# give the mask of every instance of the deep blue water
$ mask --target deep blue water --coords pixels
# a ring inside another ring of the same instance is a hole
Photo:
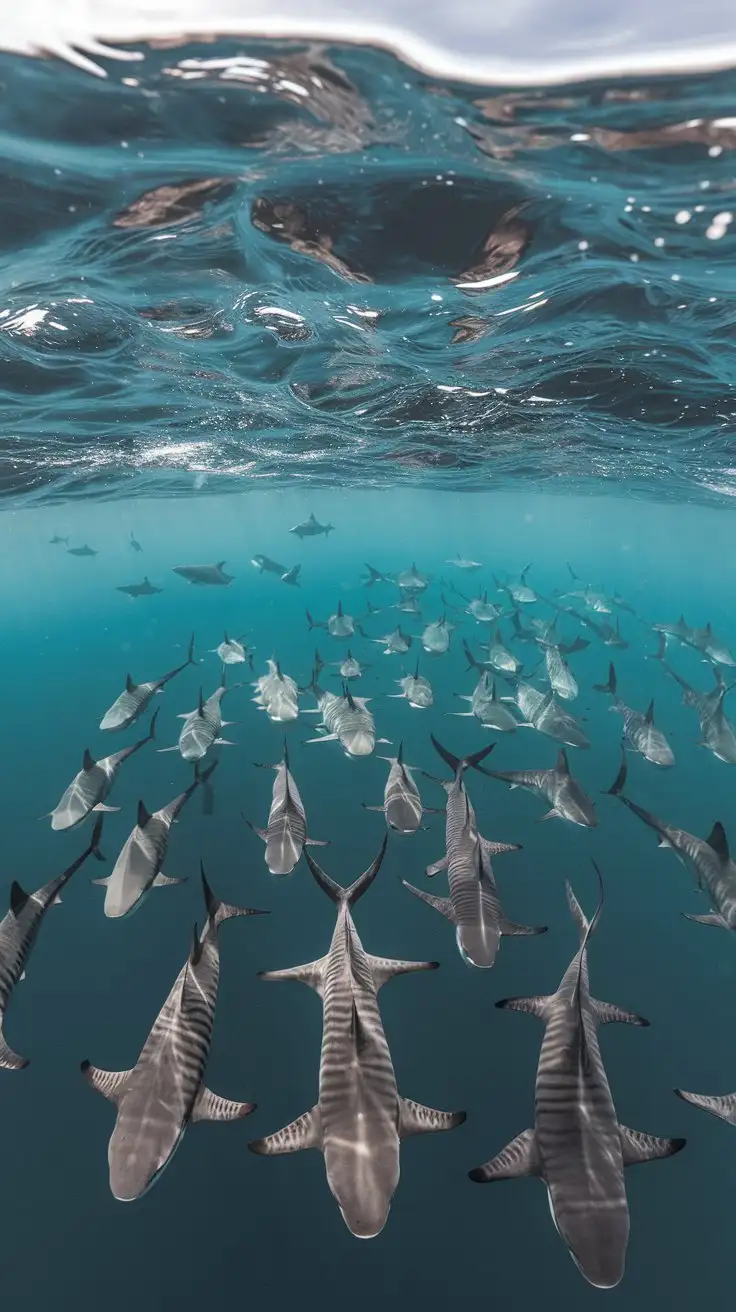
[[[689,1139],[682,1155],[626,1174],[632,1226],[625,1283],[608,1300],[628,1312],[728,1306],[735,1131],[674,1098],[674,1086],[716,1094],[735,1089],[733,942],[680,916],[710,910],[685,870],[607,790],[618,770],[621,723],[596,691],[614,655],[622,698],[643,711],[651,699],[677,759],[672,771],[630,757],[627,791],[634,801],[704,838],[717,818],[733,831],[733,769],[698,746],[698,721],[658,662],[650,624],[685,617],[735,645],[731,425],[734,264],[730,218],[733,74],[518,93],[436,84],[384,53],[228,43],[158,50],[101,84],[53,63],[3,60],[0,357],[2,491],[3,880],[34,891],[71,862],[88,842],[91,824],[57,835],[46,816],[83,762],[142,737],[148,717],[118,737],[97,728],[126,679],[154,679],[182,661],[193,630],[200,664],[171,681],[161,698],[156,748],[175,744],[182,714],[218,685],[221,635],[248,633],[258,676],[271,654],[306,685],[316,645],[327,662],[347,646],[306,625],[343,605],[375,637],[401,624],[415,639],[406,659],[357,636],[351,649],[371,665],[356,691],[371,696],[378,734],[404,745],[407,762],[444,777],[430,732],[460,756],[493,740],[474,720],[450,718],[476,683],[461,651],[487,631],[460,612],[447,656],[419,655],[436,700],[428,712],[386,697],[415,665],[423,624],[444,612],[451,579],[470,596],[523,569],[542,598],[570,586],[569,568],[631,604],[618,614],[628,650],[612,651],[569,617],[560,631],[592,639],[570,662],[581,689],[571,708],[592,742],[569,761],[598,808],[598,829],[538,821],[546,808],[536,797],[474,774],[467,781],[484,835],[523,846],[493,865],[506,914],[550,929],[539,939],[505,939],[490,974],[463,964],[450,925],[400,887],[400,877],[431,890],[422,871],[445,850],[441,814],[413,837],[390,836],[386,862],[354,917],[366,950],[380,956],[441,961],[439,972],[391,981],[379,999],[401,1094],[437,1108],[467,1110],[465,1126],[404,1144],[400,1183],[385,1231],[370,1244],[351,1237],[330,1194],[319,1153],[260,1160],[246,1143],[281,1128],[316,1102],[321,1028],[320,1000],[298,984],[264,984],[255,973],[315,960],[328,950],[335,912],[302,863],[288,880],[268,875],[262,845],[243,820],[265,825],[273,777],[253,764],[279,760],[284,732],[255,709],[246,666],[232,666],[225,708],[235,745],[216,749],[215,814],[206,816],[196,796],[175,827],[164,871],[187,884],[155,891],[129,920],[106,920],[93,878],[109,872],[143,802],[153,811],[189,785],[191,767],[148,746],[122,767],[102,834],[108,868],[84,866],[46,922],[3,1026],[8,1043],[32,1061],[27,1071],[2,1071],[6,1297],[33,1308],[65,1308],[93,1296],[111,1312],[211,1305],[444,1308],[504,1301],[524,1312],[550,1300],[578,1312],[602,1297],[582,1280],[554,1229],[541,1183],[529,1179],[478,1189],[466,1175],[531,1123],[540,1023],[494,1009],[498,998],[552,992],[578,945],[564,880],[592,915],[601,866],[606,903],[589,951],[593,995],[647,1016],[650,1030],[605,1027],[600,1043],[620,1121],[639,1130]],[[83,1083],[80,1060],[114,1071],[132,1067],[201,923],[200,857],[218,896],[272,913],[222,927],[222,979],[207,1084],[220,1095],[259,1103],[241,1124],[191,1126],[169,1169],[142,1200],[123,1206],[110,1195],[106,1153],[115,1110]],[[291,761],[321,865],[345,885],[376,855],[386,825],[360,803],[380,803],[388,766],[377,756],[350,761],[336,743],[310,744],[316,717],[303,715],[287,731]],[[415,564],[432,577],[419,622],[396,611],[393,585],[361,586],[365,562],[390,573]],[[558,745],[527,728],[498,738],[491,765],[502,770],[552,766]],[[691,650],[671,644],[667,660],[696,688],[711,689],[713,670]],[[172,568],[225,560],[229,586],[192,588]],[[252,568],[255,552],[301,569],[298,590]],[[312,512],[335,532],[301,542],[287,531]],[[515,645],[535,685],[545,687],[540,650]],[[162,592],[134,601],[117,590],[146,576]],[[483,565],[469,577],[445,562],[460,552]],[[420,780],[425,805],[443,805],[438,785]],[[78,559],[54,535],[99,553]],[[522,617],[552,617],[540,599]]]

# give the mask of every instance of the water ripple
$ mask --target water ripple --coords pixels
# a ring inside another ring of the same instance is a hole
[[[151,47],[136,66],[111,63],[105,83],[72,69],[3,56],[0,119],[3,219],[0,225],[0,492],[15,497],[115,496],[244,486],[244,480],[347,482],[374,486],[413,480],[466,488],[526,483],[722,501],[736,492],[732,339],[736,298],[734,73],[517,90],[439,82],[380,52],[312,43],[224,41]]]

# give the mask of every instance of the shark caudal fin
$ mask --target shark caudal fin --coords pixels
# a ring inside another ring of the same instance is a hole
[[[350,908],[357,902],[373,881],[382,863],[387,845],[387,836],[385,836],[380,849],[370,866],[349,887],[345,888],[334,882],[317,864],[305,849],[304,856],[308,866],[317,883],[330,898],[334,902],[339,905],[346,902]]]
[[[431,742],[437,752],[452,770],[456,774],[470,768],[478,769],[482,773],[487,773],[480,769],[480,762],[488,756],[496,744],[492,743],[479,751],[464,757],[457,757],[442,745],[434,736],[430,735]]]
[[[607,684],[597,684],[593,685],[594,690],[614,696],[615,696],[617,688],[617,683],[615,669],[613,663],[609,664],[609,676]]]
[[[203,891],[207,911],[208,921],[216,928],[226,920],[234,917],[267,914],[271,912],[252,908],[245,908],[226,903],[216,898],[211,889],[206,877],[203,864],[200,859],[200,872]]]

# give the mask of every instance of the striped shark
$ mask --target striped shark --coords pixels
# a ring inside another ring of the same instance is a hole
[[[616,696],[617,686],[616,672],[612,662],[609,666],[609,678],[607,684],[593,686],[596,691],[607,693],[614,699],[609,710],[622,715],[624,737],[631,747],[649,762],[664,767],[672,767],[675,762],[674,754],[664,734],[654,723],[654,700],[651,701],[645,714],[626,705]]]
[[[225,681],[225,667],[223,666],[222,681],[218,687],[205,701],[200,687],[198,706],[194,711],[180,714],[176,717],[184,721],[176,746],[160,749],[160,752],[179,751],[183,759],[192,762],[196,762],[202,759],[213,745],[233,745],[231,741],[222,737],[222,729],[235,722],[222,720],[221,703],[223,697],[233,689],[227,687]]]
[[[449,624],[444,613],[439,619],[426,625],[421,636],[421,640],[424,650],[432,655],[438,656],[444,654],[449,650],[452,630],[456,626]]]
[[[130,674],[126,674],[126,685],[124,690],[106,712],[100,723],[100,729],[106,731],[119,731],[130,727],[142,714],[147,708],[154,696],[161,692],[168,682],[188,667],[197,663],[194,656],[194,645],[195,635],[192,634],[189,644],[187,657],[185,661],[158,679],[137,684],[133,682]]]
[[[571,643],[560,642],[557,636],[556,627],[554,622],[545,635],[538,638],[537,643],[543,649],[547,676],[553,692],[564,700],[574,700],[578,694],[578,684],[564,656],[586,649],[590,645],[587,639],[577,638]]]
[[[225,561],[223,560],[213,565],[189,566],[173,567],[173,571],[193,585],[200,586],[225,586],[231,583],[234,577],[227,574],[224,570]]]
[[[658,835],[660,848],[671,848],[693,877],[699,889],[707,892],[714,910],[704,915],[685,914],[685,918],[698,923],[736,931],[736,865],[731,857],[727,838],[721,821],[716,821],[707,840],[700,839],[687,831],[674,827],[636,804],[624,795],[627,773],[626,759],[622,752],[622,763],[615,781],[608,792],[622,802]]]
[[[92,856],[101,861],[105,860],[99,846],[104,816],[98,816],[90,843],[83,853],[61,874],[31,894],[25,892],[17,881],[13,881],[10,892],[10,908],[0,924],[0,1067],[7,1069],[21,1069],[29,1064],[28,1059],[20,1056],[9,1047],[3,1033],[4,1021],[16,984],[25,977],[27,963],[46,913],[51,906],[61,901],[60,893],[77,870]]]
[[[612,614],[615,605],[605,594],[602,590],[594,588],[591,584],[584,584],[580,588],[569,590],[561,596],[581,600],[586,609],[599,614]],[[567,567],[573,583],[582,583],[580,577],[573,571],[569,563]]]
[[[170,878],[161,872],[167,852],[171,827],[194,792],[200,785],[205,786],[217,766],[216,760],[207,770],[200,774],[198,764],[195,764],[195,779],[189,787],[164,807],[153,813],[149,812],[141,800],[138,804],[137,823],[124,844],[110,876],[92,882],[105,888],[104,915],[109,918],[123,918],[137,909],[153,887],[171,886],[187,882],[180,878]]]
[[[370,638],[369,640],[375,643],[384,645],[384,655],[389,656],[392,654],[406,654],[411,646],[413,640],[411,635],[404,634],[399,626],[390,633],[382,637],[376,638]]]
[[[52,829],[56,831],[66,830],[79,824],[92,812],[116,811],[120,808],[107,806],[105,800],[110,793],[123,762],[155,738],[155,728],[158,710],[151,719],[149,733],[137,742],[106,757],[96,760],[91,756],[89,749],[85,749],[82,768],[68,786],[54,809],[50,813]]]
[[[479,661],[473,654],[467,642],[463,639],[463,648],[468,664],[468,669],[487,670],[504,675],[515,675],[522,669],[522,663],[504,645],[500,629],[497,627],[488,644],[486,658]]]
[[[488,601],[487,591],[485,591],[477,597],[468,600],[466,612],[479,623],[491,623],[500,618],[501,612],[493,603]]]
[[[260,678],[252,685],[256,690],[256,696],[252,699],[261,709],[265,710],[271,720],[277,722],[287,722],[295,720],[299,715],[298,698],[298,688],[294,679],[282,672],[279,662],[267,659],[268,673]]]
[[[446,813],[446,855],[425,870],[428,877],[433,877],[444,869],[448,872],[449,896],[444,898],[428,894],[403,880],[403,885],[419,899],[438,911],[455,926],[457,947],[467,965],[489,970],[493,966],[502,935],[530,936],[546,932],[543,928],[520,925],[506,918],[501,907],[491,865],[491,857],[501,853],[520,850],[520,845],[491,842],[479,833],[476,817],[464,784],[464,774],[468,768],[482,769],[480,763],[493,749],[494,743],[465,758],[457,758],[431,736],[432,745],[455,773],[452,781],[440,781],[447,794]]]
[[[673,638],[699,652],[704,659],[714,664],[720,664],[732,667],[736,665],[736,659],[725,644],[714,634],[710,623],[701,628],[693,628],[686,624],[685,618],[681,615],[676,623],[656,623],[651,626],[654,631],[664,636],[665,640]]]
[[[497,695],[496,680],[492,681],[488,671],[484,669],[476,687],[471,695],[455,694],[460,699],[470,703],[471,711],[447,713],[460,717],[477,718],[484,728],[494,729],[499,732],[514,732],[517,726],[517,720]]]
[[[598,1043],[597,1026],[614,1021],[640,1026],[649,1024],[642,1018],[590,996],[587,955],[589,938],[597,926],[604,895],[601,881],[599,903],[593,919],[588,922],[567,882],[568,901],[579,932],[580,946],[553,995],[498,1001],[497,1007],[529,1013],[542,1019],[546,1027],[536,1076],[534,1128],[525,1130],[495,1157],[469,1173],[476,1183],[536,1175],[547,1187],[551,1213],[557,1229],[581,1274],[596,1288],[614,1288],[623,1278],[630,1223],[624,1179],[625,1166],[674,1155],[684,1147],[685,1139],[656,1138],[619,1124]]]
[[[384,790],[384,802],[382,806],[362,805],[366,810],[384,813],[389,828],[403,834],[412,834],[417,831],[421,823],[423,808],[418,788],[411,772],[415,767],[410,767],[403,761],[403,741],[399,746],[397,757],[380,757],[391,766]]]
[[[434,697],[431,685],[427,679],[419,674],[419,660],[417,659],[414,675],[407,675],[396,681],[402,691],[398,694],[387,694],[392,699],[406,699],[413,708],[420,709],[428,709],[434,704]]]
[[[254,1110],[255,1103],[230,1101],[211,1092],[204,1083],[214,1021],[220,974],[219,926],[229,918],[269,913],[222,903],[213,894],[201,866],[201,876],[207,911],[206,924],[198,937],[196,924],[191,950],[157,1018],[133,1069],[109,1072],[84,1061],[80,1067],[88,1083],[116,1106],[116,1119],[108,1150],[110,1192],[122,1202],[137,1200],[155,1184],[174,1155],[188,1126],[199,1121],[230,1122],[244,1118]]]
[[[493,575],[493,581],[498,591],[505,591],[514,606],[527,604],[531,604],[537,601],[537,595],[531,587],[526,583],[526,575],[531,567],[530,563],[522,571],[517,582],[510,582],[502,583]]]
[[[559,818],[580,826],[595,827],[598,823],[594,805],[571,774],[566,751],[562,749],[558,754],[556,765],[551,769],[503,772],[484,770],[488,775],[509,784],[512,789],[521,788],[536,794],[551,804],[551,808],[539,820]]]
[[[700,722],[701,739],[699,745],[707,748],[719,759],[727,763],[736,764],[736,734],[733,726],[726,716],[723,706],[724,697],[731,688],[725,685],[720,669],[715,666],[713,670],[716,686],[710,693],[703,693],[689,685],[672,667],[662,660],[665,669],[683,690],[683,703],[696,711]]]
[[[338,667],[339,677],[344,680],[349,680],[361,678],[366,669],[370,668],[369,664],[361,662],[353,656],[349,648],[343,661],[331,663]],[[315,661],[315,669],[318,676],[319,668]]]
[[[287,743],[284,739],[284,756],[282,762],[272,765],[259,764],[259,768],[276,770],[276,777],[273,785],[272,800],[266,829],[256,827],[247,822],[266,845],[265,860],[270,873],[274,875],[290,875],[300,859],[304,846],[325,846],[328,842],[307,838],[305,809],[290,768]]]
[[[561,742],[566,745],[586,749],[590,748],[590,743],[582,728],[571,714],[564,709],[555,699],[553,689],[546,694],[521,680],[516,685],[514,696],[501,699],[517,704],[523,718],[519,727],[532,727],[544,735]]]
[[[399,1180],[401,1140],[410,1136],[453,1129],[465,1120],[465,1112],[440,1112],[400,1096],[376,996],[383,985],[396,975],[435,969],[438,963],[398,961],[373,956],[365,951],[352,920],[352,908],[372,883],[383,861],[387,838],[369,868],[347,889],[340,887],[305,853],[306,860],[317,883],[337,906],[337,918],[330,949],[323,959],[289,969],[262,973],[265,980],[297,980],[315,989],[323,1001],[323,1027],[318,1100],[315,1106],[283,1129],[248,1145],[258,1155],[277,1155],[313,1148],[323,1152],[327,1182],[348,1228],[356,1238],[371,1239],[383,1230]]]
[[[370,698],[354,697],[345,682],[341,696],[327,692],[320,688],[313,677],[311,686],[318,703],[316,712],[322,716],[324,732],[319,732],[317,737],[304,740],[308,743],[339,741],[346,755],[354,757],[372,754],[377,741],[381,743],[391,743],[387,738],[376,739],[374,718],[367,705]]]
[[[244,646],[242,639],[247,635],[243,635],[238,639],[231,639],[225,630],[223,642],[219,644],[217,648],[211,649],[211,653],[218,655],[223,665],[235,664],[249,662],[252,670],[253,666],[252,656]]]

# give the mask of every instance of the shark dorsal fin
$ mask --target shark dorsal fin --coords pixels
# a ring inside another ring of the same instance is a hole
[[[13,913],[16,916],[20,914],[28,900],[29,896],[17,881],[13,881],[11,885],[10,896],[10,906]]]
[[[222,560],[217,562],[216,567],[219,570],[223,570],[225,564],[225,560],[224,559]]]
[[[200,717],[204,717],[203,694],[202,689],[200,686],[199,694],[198,707],[197,712]]]
[[[398,747],[397,758],[397,762],[399,765],[403,765],[403,741],[402,739]]]
[[[342,603],[339,599],[337,609],[337,616],[342,618],[343,614]]]
[[[224,632],[224,640],[225,644],[229,644],[230,640],[226,629]]]
[[[569,764],[566,751],[564,748],[559,751],[556,765],[556,769],[559,773],[570,774]]]
[[[143,828],[147,825],[151,818],[151,814],[148,810],[143,801],[139,799],[137,814],[137,824],[139,828]]]
[[[95,760],[92,756],[88,748],[85,748],[83,759],[83,770],[87,772],[93,769],[96,764]]]
[[[707,840],[707,844],[718,856],[724,863],[730,861],[730,853],[727,838],[721,821],[716,821]]]
[[[136,685],[132,679],[132,678],[129,672],[126,676],[125,686],[126,692],[131,693],[135,691]]]
[[[708,636],[712,636],[712,626],[709,621],[705,626],[704,631]]]
[[[654,715],[654,698],[650,702],[645,715],[645,722],[650,725],[653,723]]]
[[[491,697],[494,702],[497,700],[497,687],[495,677],[492,684]]]

